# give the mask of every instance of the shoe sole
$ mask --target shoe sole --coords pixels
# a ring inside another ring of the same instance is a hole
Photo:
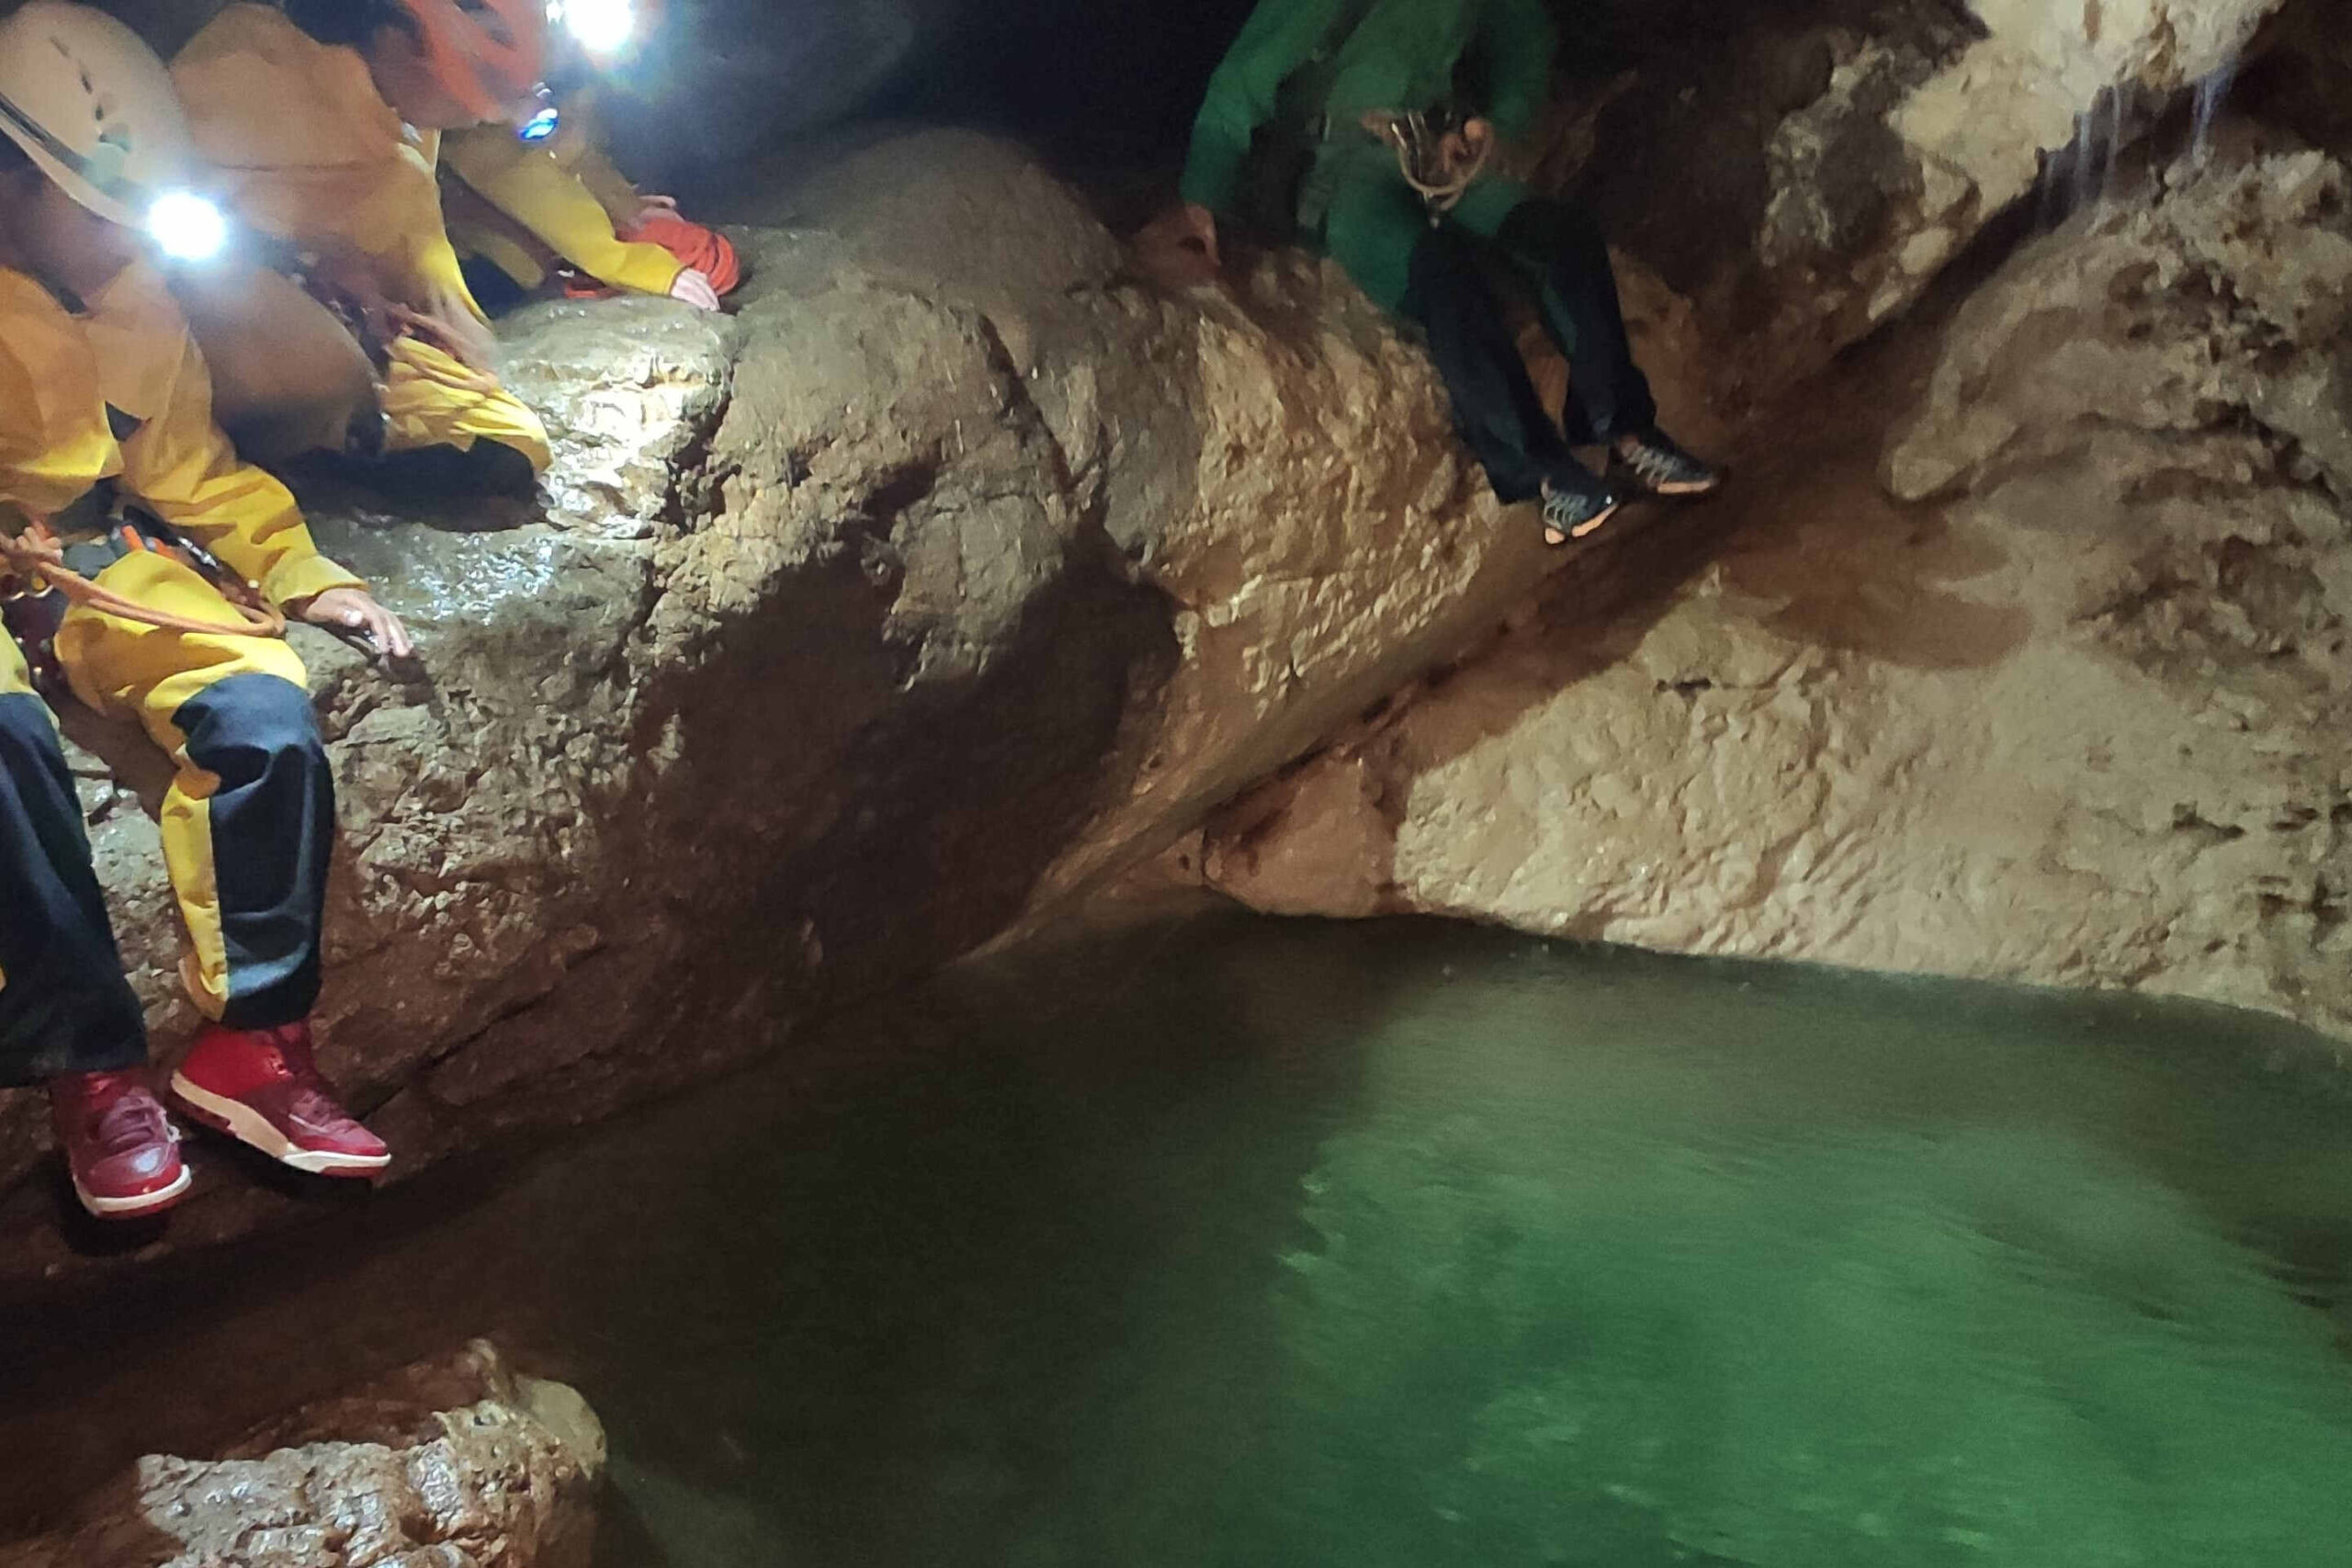
[[[1640,493],[1663,498],[1684,498],[1713,493],[1722,488],[1726,479],[1721,474],[1702,481],[1675,481],[1656,485],[1648,484],[1628,468],[1620,468],[1611,470],[1611,477],[1621,483],[1629,484]]]
[[[331,1177],[364,1177],[381,1170],[390,1165],[390,1155],[372,1157],[340,1155],[304,1149],[285,1136],[266,1119],[241,1102],[205,1091],[176,1072],[171,1081],[171,1092],[191,1117],[207,1127],[240,1141],[289,1168],[306,1174]]]
[[[153,1192],[129,1198],[101,1198],[90,1193],[76,1178],[72,1183],[77,1198],[86,1212],[101,1219],[126,1219],[142,1216],[174,1206],[186,1194],[192,1183],[192,1172],[184,1167],[173,1183]]]
[[[1608,524],[1623,507],[1623,502],[1618,502],[1598,514],[1566,531],[1566,538],[1556,541],[1550,537],[1552,533],[1559,531],[1557,525],[1546,521],[1541,525],[1545,544],[1554,548],[1564,547],[1568,543],[1588,538]]]

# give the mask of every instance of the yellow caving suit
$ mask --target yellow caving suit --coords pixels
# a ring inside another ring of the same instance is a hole
[[[622,241],[615,224],[637,205],[637,192],[595,149],[585,105],[577,98],[566,103],[557,135],[538,147],[522,142],[507,126],[486,126],[448,135],[442,156],[448,171],[494,212],[483,222],[453,203],[448,220],[450,236],[460,252],[484,257],[526,290],[540,288],[547,276],[543,249],[606,285],[655,296],[666,296],[686,265],[662,245]],[[527,242],[514,231],[518,227],[536,239]]]
[[[280,639],[166,631],[75,605],[57,627],[53,651],[74,696],[99,712],[133,718],[176,765],[159,818],[167,866],[191,945],[183,971],[203,1012],[238,1027],[271,1027],[307,1016],[318,991],[318,942],[334,817],[332,784],[300,658]],[[77,314],[27,275],[0,267],[0,518],[50,516],[69,542],[105,534],[103,480],[283,604],[360,581],[318,553],[291,495],[274,478],[239,461],[213,422],[206,366],[160,276],[138,265]],[[135,1065],[145,1057],[140,1007],[123,978],[56,731],[14,638],[0,635],[0,1086]],[[233,626],[232,606],[203,575],[170,554],[130,549],[98,576],[112,592],[179,615]]]
[[[443,221],[435,170],[440,136],[410,129],[378,93],[365,61],[353,50],[321,44],[269,6],[242,2],[221,11],[175,58],[172,70],[201,151],[222,172],[234,209],[254,229],[300,248],[349,248],[371,260],[387,297],[413,310],[458,307],[484,319],[468,289]],[[469,449],[481,439],[523,451],[542,473],[552,460],[546,432],[537,415],[503,388],[489,387],[437,345],[411,333],[391,345],[385,398],[389,451],[443,446]]]

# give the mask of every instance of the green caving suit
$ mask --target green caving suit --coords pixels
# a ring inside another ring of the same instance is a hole
[[[1321,139],[1307,182],[1319,221],[1309,219],[1307,238],[1343,265],[1370,297],[1388,310],[1401,309],[1408,287],[1412,252],[1430,226],[1423,202],[1403,178],[1389,150],[1355,128],[1365,111],[1426,112],[1462,97],[1483,112],[1504,141],[1525,138],[1545,100],[1559,37],[1544,0],[1262,0],[1211,80],[1195,128],[1182,188],[1183,198],[1228,218],[1241,211],[1254,139],[1282,113],[1286,85],[1314,69],[1328,73],[1330,86],[1321,99],[1330,133]],[[1447,221],[1486,240],[1497,239],[1505,220],[1532,195],[1521,182],[1487,176],[1472,186]],[[1359,7],[1363,19],[1342,39],[1332,38]]]
[[[1547,96],[1558,37],[1545,0],[1262,0],[1211,81],[1196,125],[1181,194],[1222,217],[1298,235],[1336,260],[1373,300],[1419,325],[1448,392],[1458,428],[1505,504],[1532,499],[1555,486],[1588,493],[1600,482],[1577,462],[1571,446],[1652,431],[1657,412],[1623,319],[1606,238],[1590,213],[1499,175],[1477,179],[1437,221],[1387,146],[1362,127],[1366,111],[1406,113],[1448,108],[1487,118],[1502,139],[1525,139]],[[1564,422],[1555,422],[1532,387],[1495,280],[1515,276],[1540,313],[1545,331],[1570,363],[1570,394]]]

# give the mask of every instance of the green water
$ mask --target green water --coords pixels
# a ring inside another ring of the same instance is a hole
[[[2352,1373],[2342,1296],[2352,1258],[2352,1099],[2305,1036],[2218,1011],[1651,958],[1419,922],[1347,927],[1206,921],[966,975],[828,1029],[794,1066],[601,1134],[470,1198],[461,1218],[402,1224],[283,1301],[211,1314],[389,1353],[421,1294],[456,1332],[487,1331],[582,1388],[609,1424],[617,1458],[605,1568],[764,1568],[774,1565],[1496,1564],[2276,1568],[2352,1563]]]

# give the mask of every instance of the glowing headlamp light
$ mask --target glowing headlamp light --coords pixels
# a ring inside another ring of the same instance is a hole
[[[582,49],[592,55],[608,56],[619,53],[633,40],[638,20],[632,0],[548,0],[548,19],[566,28]]]
[[[560,111],[548,88],[542,85],[536,91],[531,101],[536,106],[529,114],[517,120],[517,138],[526,143],[535,144],[546,141],[555,134],[560,124]]]
[[[224,248],[229,235],[229,222],[218,204],[188,191],[170,191],[158,197],[148,209],[147,228],[150,238],[166,257],[183,262],[201,262],[212,259]]]

